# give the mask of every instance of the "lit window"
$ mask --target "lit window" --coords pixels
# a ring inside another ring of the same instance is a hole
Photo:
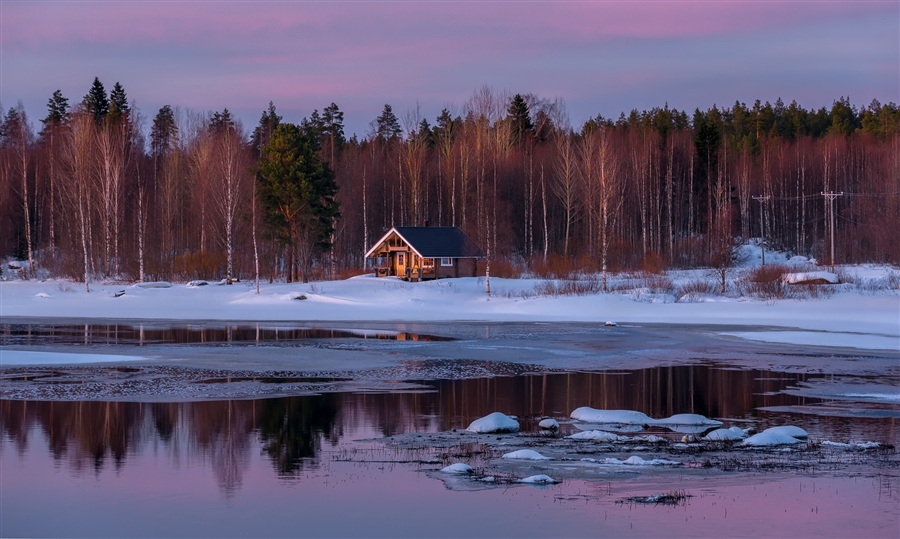
[[[399,253],[401,254],[398,254],[398,265],[405,265],[405,256],[403,253]]]
[[[452,266],[453,264],[452,258],[441,258],[441,266]]]
[[[430,258],[423,258],[423,267],[429,268],[434,266],[434,259]]]

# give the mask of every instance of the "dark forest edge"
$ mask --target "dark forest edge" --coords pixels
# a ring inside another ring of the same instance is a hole
[[[770,248],[841,263],[900,263],[900,109],[893,103],[854,107],[846,97],[816,111],[779,101],[687,112],[665,107],[607,118],[596,116],[573,128],[563,101],[480,88],[460,107],[443,110],[432,125],[416,108],[398,117],[387,104],[363,138],[344,135],[343,112],[333,103],[294,124],[284,121],[272,103],[251,131],[229,113],[182,110],[165,105],[150,120],[132,105],[118,82],[108,94],[97,78],[87,94],[74,106],[57,90],[48,101],[47,114],[36,133],[21,104],[6,111],[0,127],[0,257],[30,261],[25,277],[43,274],[80,280],[133,280],[250,279],[289,281],[344,277],[365,272],[364,251],[390,227],[423,224],[459,226],[486,251],[490,275],[513,276],[530,273],[731,266],[735,245],[762,236]]]

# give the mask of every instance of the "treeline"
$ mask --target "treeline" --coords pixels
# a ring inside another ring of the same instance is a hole
[[[36,134],[21,105],[7,110],[0,125],[0,254],[32,261],[31,267],[78,279],[169,280],[204,278],[290,280],[343,275],[364,268],[363,252],[392,225],[459,225],[486,251],[493,273],[558,266],[591,270],[731,265],[734,242],[761,235],[770,247],[831,261],[832,222],[836,262],[900,262],[900,109],[874,101],[859,110],[843,97],[827,109],[810,110],[780,101],[685,112],[665,107],[608,118],[597,116],[573,126],[562,101],[479,89],[459,108],[445,109],[432,123],[416,109],[397,115],[387,104],[363,138],[344,136],[343,113],[334,103],[292,124],[283,119],[272,104],[250,130],[226,110],[210,113],[163,107],[149,119],[132,107],[118,82],[109,93],[98,79],[75,106],[57,90],[49,100],[46,116]]]

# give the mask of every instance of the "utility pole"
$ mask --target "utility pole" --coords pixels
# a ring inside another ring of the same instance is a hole
[[[765,219],[765,203],[772,197],[768,196],[753,196],[752,198],[760,203],[761,214],[760,217],[760,226],[761,230],[760,243],[762,250],[762,265],[765,265],[765,235],[764,231]]]
[[[829,203],[830,232],[831,246],[831,269],[833,273],[835,264],[834,255],[835,251],[834,244],[834,200],[838,197],[843,196],[844,192],[837,193],[833,192],[823,193],[822,194]]]

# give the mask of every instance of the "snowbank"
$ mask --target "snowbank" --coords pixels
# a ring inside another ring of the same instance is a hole
[[[783,281],[787,284],[838,284],[840,281],[837,274],[823,271],[817,271],[813,272],[804,272],[788,273],[783,275]]]
[[[538,475],[530,476],[519,480],[520,483],[537,484],[554,484],[559,482],[546,475],[540,474]]]
[[[710,441],[730,441],[741,440],[746,437],[746,433],[738,427],[732,427],[727,429],[718,429],[711,432],[702,438],[703,440]]]
[[[571,418],[584,422],[614,425],[620,424],[625,425],[648,425],[653,421],[650,417],[643,413],[629,410],[601,410],[588,407],[579,407],[570,414]]]
[[[560,424],[556,420],[551,418],[547,418],[540,421],[538,426],[543,429],[552,430],[558,430]]]

